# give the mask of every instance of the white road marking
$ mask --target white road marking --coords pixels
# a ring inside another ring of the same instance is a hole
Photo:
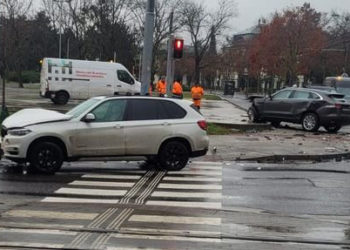
[[[139,175],[122,175],[124,174],[116,175],[112,175],[94,174],[85,174],[87,175],[83,175],[82,178],[88,178],[105,179],[132,179],[134,180],[139,179],[143,176],[141,174]]]
[[[221,218],[198,217],[177,216],[167,216],[147,215],[134,215],[128,220],[130,221],[139,222],[160,223],[165,223],[186,224],[191,224],[210,225],[214,225],[218,226],[221,225]]]
[[[221,239],[209,238],[197,238],[193,237],[193,238],[188,237],[176,236],[158,236],[140,235],[136,235],[118,234],[113,234],[112,237],[117,238],[136,239],[155,240],[177,241],[189,241],[198,242],[217,243],[221,243]]]
[[[196,189],[211,190],[222,190],[222,185],[203,184],[170,184],[162,183],[158,185],[158,188],[176,189],[184,189],[188,190],[193,189],[198,190]]]
[[[212,182],[221,182],[222,180],[221,178],[197,177],[187,176],[181,177],[177,177],[167,176],[162,179],[165,181],[195,181]],[[181,185],[180,183],[179,185]]]
[[[11,228],[0,228],[0,233],[17,233],[32,234],[36,234],[55,235],[77,235],[77,232],[65,231],[56,230],[38,229],[29,229]]]
[[[188,192],[172,192],[154,191],[151,196],[154,197],[163,197],[182,198],[203,198],[220,199],[222,198],[222,194],[220,193],[206,193],[200,192],[202,193]]]
[[[73,198],[55,197],[46,197],[46,198],[41,201],[43,202],[62,203],[85,203],[96,204],[117,204],[119,201],[119,199],[93,199],[77,198]]]
[[[99,213],[83,213],[69,212],[49,211],[43,211],[23,210],[11,210],[3,214],[3,218],[8,216],[13,217],[20,217],[25,218],[34,217],[38,218],[57,219],[67,219],[86,220],[90,220],[95,218],[98,214]]]
[[[131,187],[136,183],[124,182],[110,182],[92,181],[74,181],[68,184],[71,185],[88,186],[106,187]]]
[[[156,201],[150,200],[146,202],[146,205],[148,205],[165,206],[186,207],[207,208],[216,209],[220,209],[221,207],[221,202],[193,202],[167,201]]]
[[[186,171],[182,170],[184,171],[174,172],[168,172],[167,174],[171,176],[172,175],[196,175],[213,176],[222,176],[222,171],[211,171],[195,170],[190,170]]]
[[[222,171],[222,166],[216,166],[200,165],[191,165],[190,168],[186,168],[181,171],[183,171],[196,169],[201,170],[216,171]]]
[[[49,223],[51,224],[39,223],[35,223],[31,222],[31,223],[6,222],[6,224],[1,224],[0,222],[0,227],[3,226],[5,227],[10,225],[27,227],[36,228],[36,227],[43,228],[43,227],[47,228],[51,228],[55,229],[60,228],[65,228],[70,229],[74,228],[74,229],[78,228],[82,228],[85,226],[83,225],[65,224],[57,224]]]
[[[96,189],[92,189],[74,188],[61,188],[56,191],[55,192],[55,193],[60,194],[69,194],[84,195],[107,196],[120,196],[124,195],[127,191],[128,190],[112,190]]]
[[[133,232],[131,233],[140,232],[156,233],[174,234],[183,234],[187,236],[191,236],[192,235],[197,236],[199,235],[203,237],[205,236],[214,237],[221,237],[221,232],[206,231],[186,230],[165,229],[161,229],[155,228],[157,229],[149,228],[140,228],[124,227],[121,231],[124,233]]]
[[[17,247],[24,248],[22,247],[31,248],[39,248],[58,249],[62,249],[64,246],[64,244],[55,244],[39,243],[17,242],[12,242],[0,241],[0,246],[3,245],[7,247]]]
[[[192,164],[194,164],[198,165],[196,164],[205,165],[217,165],[221,166],[224,165],[220,162],[213,162],[199,161],[194,161],[192,162],[190,163]]]

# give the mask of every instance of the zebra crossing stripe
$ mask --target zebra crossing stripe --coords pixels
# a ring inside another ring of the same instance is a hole
[[[76,232],[68,231],[63,231],[55,229],[35,229],[9,228],[0,228],[0,233],[15,233],[32,234],[36,234],[55,235],[71,235],[73,236],[77,234]]]
[[[199,202],[179,201],[164,201],[148,200],[146,203],[146,205],[162,206],[179,207],[184,207],[201,208],[220,209],[221,209],[221,202]]]
[[[50,219],[63,219],[82,220],[90,220],[94,218],[99,214],[95,213],[83,213],[69,212],[49,211],[44,211],[24,210],[11,210],[9,211],[4,213],[2,217],[8,217],[6,216],[13,217],[17,217],[28,218],[32,217]]]
[[[222,240],[221,239],[213,238],[203,238],[195,237],[175,236],[163,236],[141,235],[121,234],[112,234],[112,237],[122,239],[136,239],[153,240],[157,240],[176,241],[182,241],[180,242],[189,241],[197,242],[216,243],[221,243]]]
[[[162,179],[165,181],[191,181],[197,182],[195,181],[210,182],[221,182],[222,180],[221,178],[217,178],[203,177],[194,177],[190,176],[178,177],[170,176],[166,176]]]
[[[154,191],[151,196],[154,197],[159,197],[182,198],[205,198],[216,199],[220,199],[222,198],[222,194],[220,193],[208,193],[202,192],[198,193],[194,192],[172,192]]]
[[[169,189],[184,189],[189,190],[193,189],[195,190],[199,189],[208,190],[222,190],[222,185],[204,184],[172,184],[162,183],[158,185],[158,188]]]
[[[45,197],[41,202],[60,203],[78,203],[101,204],[117,204],[119,201],[119,199],[93,199],[77,198],[73,198],[55,197]]]
[[[186,171],[184,170],[180,172],[168,172],[168,173],[170,176],[175,175],[182,175],[180,176],[192,175],[213,176],[222,176],[222,171],[204,171],[202,170],[194,171],[190,169]]]
[[[57,244],[41,243],[37,243],[19,242],[20,241],[13,242],[5,241],[1,241],[0,243],[0,247],[4,246],[7,247],[18,247],[19,249],[28,248],[52,249],[63,249],[64,245],[62,244]]]
[[[131,187],[135,184],[131,182],[111,182],[93,181],[74,181],[68,184],[70,185],[83,186],[108,187]]]
[[[216,237],[220,238],[221,236],[221,232],[216,231],[209,231],[189,230],[183,230],[171,229],[151,228],[139,228],[127,227],[123,227],[121,231],[123,233],[134,233],[145,232],[153,234],[169,234],[181,236],[182,235],[190,236],[194,236],[199,237],[197,236],[205,237],[209,237],[211,238]]]
[[[168,216],[148,215],[132,215],[128,221],[137,222],[160,223],[165,223],[186,224],[194,224],[207,225],[211,225],[220,226],[221,224],[221,218],[198,217],[178,216]]]
[[[193,161],[192,160],[191,165],[193,164],[194,165],[214,165],[220,166],[224,165],[220,162],[216,162],[202,161]]]
[[[133,179],[131,180],[139,179],[143,176],[141,175],[112,175],[94,174],[85,174],[87,175],[83,175],[81,178],[91,178],[98,179]]]
[[[58,190],[54,192],[57,194],[69,194],[82,195],[97,196],[123,196],[128,191],[126,190],[113,190],[97,189],[93,189],[73,188],[61,188]]]

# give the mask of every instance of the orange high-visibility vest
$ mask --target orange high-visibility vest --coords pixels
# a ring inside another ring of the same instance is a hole
[[[161,94],[165,95],[166,93],[166,82],[161,80],[157,82],[157,86],[156,87],[158,92]]]
[[[175,95],[179,95],[179,96],[183,94],[183,90],[181,84],[179,82],[175,81],[173,85],[173,88],[172,93]]]
[[[195,106],[200,107],[201,103],[202,96],[204,95],[204,91],[202,87],[198,86],[193,86],[191,89],[191,93],[192,99],[194,103]]]

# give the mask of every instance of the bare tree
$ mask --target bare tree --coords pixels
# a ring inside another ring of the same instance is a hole
[[[195,70],[194,75],[194,79],[195,83],[200,83],[200,72],[203,67],[202,62],[205,55],[208,51],[210,46],[210,42],[213,36],[221,35],[223,31],[227,28],[227,24],[230,19],[235,16],[236,12],[236,6],[234,0],[220,0],[218,10],[211,12],[206,9],[203,3],[199,3],[189,0],[184,3],[181,13],[182,18],[180,23],[184,30],[189,33],[194,50]]]
[[[6,52],[3,56],[4,57],[3,62],[4,67],[9,68],[10,65],[15,69],[19,77],[19,83],[20,87],[23,87],[22,78],[22,70],[24,66],[22,58],[24,57],[26,52],[28,48],[28,36],[30,35],[27,31],[26,27],[27,23],[26,21],[27,15],[32,5],[32,0],[4,0],[0,2],[0,6],[3,11],[4,17],[4,24],[3,30],[4,34],[2,34],[6,39],[3,45]]]

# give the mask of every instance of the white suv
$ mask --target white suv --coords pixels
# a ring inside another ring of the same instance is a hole
[[[140,97],[96,97],[87,100],[65,114],[43,109],[24,109],[12,115],[5,120],[1,131],[2,139],[2,147],[5,157],[16,162],[29,162],[32,169],[37,172],[46,173],[53,173],[59,170],[64,161],[72,161],[90,157],[141,156],[145,156],[150,161],[157,161],[165,170],[179,170],[186,166],[189,158],[205,155],[208,149],[209,142],[206,130],[207,124],[203,117],[189,101],[162,98]]]

